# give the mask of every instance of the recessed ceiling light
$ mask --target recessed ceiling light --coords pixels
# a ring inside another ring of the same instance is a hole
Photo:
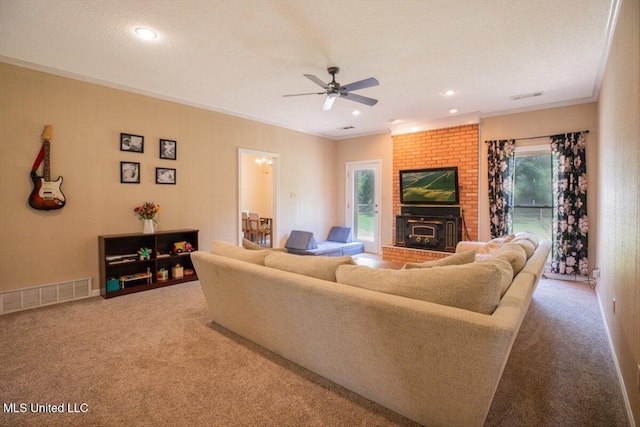
[[[359,110],[355,110],[351,113],[355,116],[361,115],[360,114],[361,112]]]
[[[454,108],[455,109],[451,109],[448,111],[452,114],[457,113],[458,111],[458,110]]]
[[[150,29],[142,27],[139,27],[135,29],[135,34],[139,37],[146,40],[152,40],[156,38],[157,37],[157,33]]]
[[[447,91],[443,93],[447,96],[451,96],[455,94],[456,92],[453,90],[447,90]]]

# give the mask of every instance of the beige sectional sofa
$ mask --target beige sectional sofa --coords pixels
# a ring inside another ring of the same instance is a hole
[[[437,262],[407,265],[403,270],[384,270],[356,265],[350,257],[306,257],[283,253],[258,250],[252,251],[221,242],[212,244],[212,253],[194,252],[192,258],[214,322],[338,384],[426,426],[481,426],[484,422],[513,343],[543,269],[551,244],[548,240],[538,243],[534,238],[525,238],[529,243],[510,242],[499,247],[493,255],[474,262],[475,251],[486,245],[475,242],[460,242],[456,254]]]

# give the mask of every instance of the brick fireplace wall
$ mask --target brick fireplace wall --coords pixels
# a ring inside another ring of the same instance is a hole
[[[399,170],[457,166],[460,191],[460,202],[466,227],[462,231],[462,240],[478,240],[478,208],[479,128],[478,124],[462,126],[393,136],[393,236],[395,242],[395,215],[400,215],[399,176]],[[449,255],[449,253],[399,247],[388,245],[383,247],[383,260],[410,262],[438,259]]]

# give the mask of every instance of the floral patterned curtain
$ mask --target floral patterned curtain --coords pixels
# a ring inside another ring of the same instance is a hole
[[[515,168],[515,158],[514,154],[515,140],[502,140],[498,141],[487,141],[488,147],[488,175],[490,218],[490,228],[492,238],[500,237],[508,235],[512,229],[513,199],[513,188]]]
[[[585,153],[585,140],[583,132],[550,136],[553,167],[553,187],[555,204],[553,218],[553,246],[551,268],[553,273],[588,275],[587,251],[588,247],[587,190],[587,183]]]

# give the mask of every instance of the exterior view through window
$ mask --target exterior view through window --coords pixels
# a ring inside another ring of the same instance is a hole
[[[356,206],[354,221],[354,237],[358,240],[372,241],[374,237],[375,196],[375,169],[361,169],[355,171],[355,174]]]
[[[529,150],[516,150],[515,163],[514,201],[513,224],[513,233],[528,231],[534,233],[540,240],[552,238],[553,193],[552,186],[552,160],[549,147],[545,149]]]

